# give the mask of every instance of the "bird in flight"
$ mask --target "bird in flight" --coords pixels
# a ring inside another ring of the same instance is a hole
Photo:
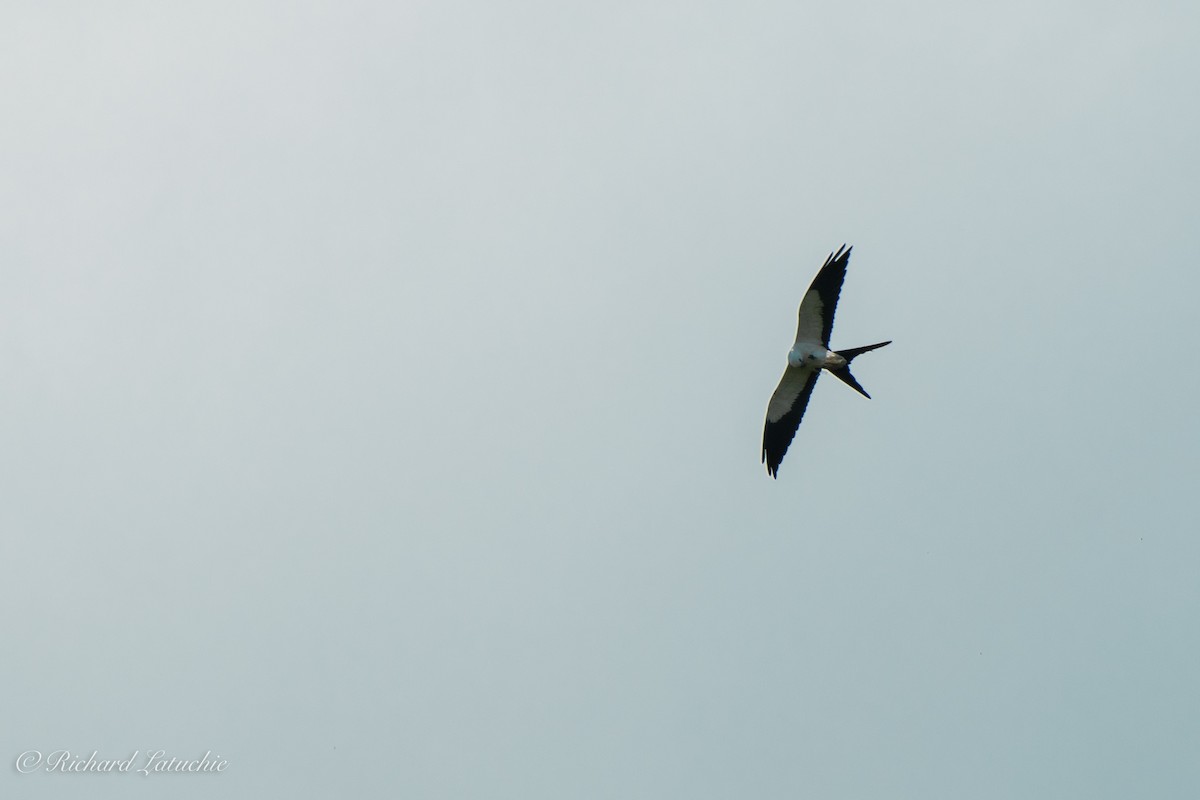
[[[891,344],[891,340],[861,347],[838,351],[829,350],[829,343],[837,303],[845,275],[851,249],[844,245],[837,252],[830,255],[812,282],[799,307],[797,335],[788,356],[788,366],[768,405],[764,429],[762,457],[770,475],[776,478],[780,464],[798,428],[816,382],[824,368],[867,398],[871,397],[851,374],[849,367],[851,361],[860,354]]]

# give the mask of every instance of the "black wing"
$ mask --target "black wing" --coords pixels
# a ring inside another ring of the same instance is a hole
[[[777,477],[778,468],[798,428],[821,369],[799,369],[788,366],[769,403],[763,437],[762,459],[772,477]]]
[[[828,347],[832,331],[836,307],[844,280],[852,247],[843,246],[829,256],[812,282],[802,301],[799,311],[797,340],[812,340],[819,329],[821,345]]]

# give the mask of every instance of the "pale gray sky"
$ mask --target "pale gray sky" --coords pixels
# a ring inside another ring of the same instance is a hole
[[[0,529],[0,606],[6,609],[0,795],[33,798],[367,797],[437,798],[1194,798],[1200,790],[1200,520],[1195,308],[1200,260],[1200,11],[1186,2],[879,3],[245,2],[7,3],[0,15]],[[799,299],[823,258],[844,241],[855,245],[833,344],[896,343],[855,363],[870,402],[833,380],[821,381],[777,482],[758,463],[764,409],[786,360]],[[20,754],[61,750],[113,759],[160,749],[183,760],[217,753],[230,764],[221,775],[21,774]]]

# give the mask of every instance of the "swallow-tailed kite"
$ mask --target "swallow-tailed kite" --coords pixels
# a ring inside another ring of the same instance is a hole
[[[890,340],[872,345],[839,351],[830,351],[829,344],[836,306],[844,279],[851,249],[844,245],[837,252],[830,255],[812,282],[799,307],[796,339],[788,357],[788,366],[768,405],[764,430],[762,457],[770,474],[774,477],[799,425],[818,377],[824,368],[866,397],[870,397],[852,375],[849,368],[850,362],[858,355],[891,344]]]

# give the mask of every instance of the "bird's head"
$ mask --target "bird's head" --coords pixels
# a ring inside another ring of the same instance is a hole
[[[791,367],[795,368],[810,367],[818,362],[820,358],[817,353],[813,352],[810,348],[795,347],[788,353],[788,362]]]

